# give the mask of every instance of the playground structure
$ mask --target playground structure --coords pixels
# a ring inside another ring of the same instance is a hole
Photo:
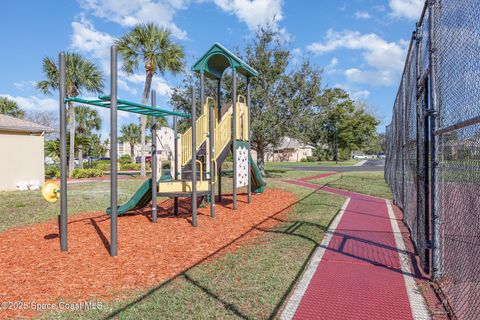
[[[201,115],[197,118],[196,90],[192,87],[191,115],[183,113],[156,108],[156,92],[151,90],[151,107],[117,98],[117,47],[111,47],[110,95],[103,95],[94,100],[66,96],[66,76],[65,57],[63,53],[59,54],[60,72],[59,100],[60,116],[60,187],[47,182],[41,193],[47,201],[52,202],[60,197],[60,211],[59,222],[61,251],[68,251],[67,232],[67,161],[66,128],[66,104],[71,101],[110,109],[110,143],[111,147],[110,154],[111,161],[110,172],[110,207],[106,210],[110,217],[110,256],[118,255],[117,236],[117,216],[135,210],[139,210],[152,203],[152,222],[157,223],[157,196],[174,198],[174,213],[178,216],[179,198],[191,198],[192,225],[197,227],[197,213],[198,201],[207,196],[210,206],[210,217],[215,218],[215,183],[218,187],[218,200],[221,201],[222,192],[221,187],[222,164],[231,150],[233,157],[233,209],[237,209],[237,193],[239,187],[248,187],[248,203],[251,203],[251,192],[262,193],[266,184],[250,153],[250,79],[258,75],[255,70],[221,45],[216,42],[193,66],[191,70],[200,75],[200,97]],[[158,136],[155,121],[152,127],[152,146],[152,177],[146,180],[128,201],[118,207],[117,194],[117,110],[155,117],[173,116],[173,137]],[[173,151],[171,158],[171,175],[157,179],[160,166],[157,156],[157,142],[158,138],[163,145],[173,141]],[[232,71],[233,86],[231,97],[232,104],[222,116],[221,103],[221,80],[224,73],[229,67]],[[205,84],[206,78],[217,82],[217,99],[205,96]],[[177,117],[191,118],[191,127],[182,134],[177,133]],[[243,75],[246,80],[246,97],[237,94],[237,74]]]

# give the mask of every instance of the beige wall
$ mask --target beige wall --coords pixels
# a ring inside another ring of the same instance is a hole
[[[16,190],[16,184],[21,181],[26,181],[37,180],[42,184],[44,181],[44,137],[37,135],[36,136],[18,133],[9,133],[0,131],[0,190]]]
[[[265,161],[270,162],[279,162],[283,161],[292,162],[298,162],[307,157],[308,156],[312,156],[313,152],[312,148],[299,148],[295,149],[286,149],[280,150],[283,152],[277,153],[267,153],[265,157]]]

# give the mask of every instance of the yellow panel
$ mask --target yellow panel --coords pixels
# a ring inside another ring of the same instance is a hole
[[[163,181],[159,183],[159,191],[160,193],[165,192],[191,192],[192,188],[192,182],[190,181],[167,181],[165,182]],[[209,185],[208,181],[205,181],[201,182],[197,182],[197,190],[200,191],[208,191],[209,189]]]

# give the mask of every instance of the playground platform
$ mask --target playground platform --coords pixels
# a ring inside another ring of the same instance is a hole
[[[433,309],[434,319],[447,319],[438,315],[439,303],[421,271],[415,266],[415,251],[408,238],[408,230],[402,226],[400,211],[393,207],[388,200],[310,183],[307,181],[318,176],[294,180],[285,180],[286,183],[345,196],[346,200],[341,210],[329,227],[324,238],[315,251],[308,266],[289,299],[280,319],[431,319]],[[322,176],[328,176],[335,173],[327,173]]]

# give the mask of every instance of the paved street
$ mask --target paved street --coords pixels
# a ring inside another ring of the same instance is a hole
[[[369,160],[361,166],[305,166],[287,167],[294,170],[309,171],[329,171],[342,172],[365,171],[383,171],[385,162],[384,160]]]

